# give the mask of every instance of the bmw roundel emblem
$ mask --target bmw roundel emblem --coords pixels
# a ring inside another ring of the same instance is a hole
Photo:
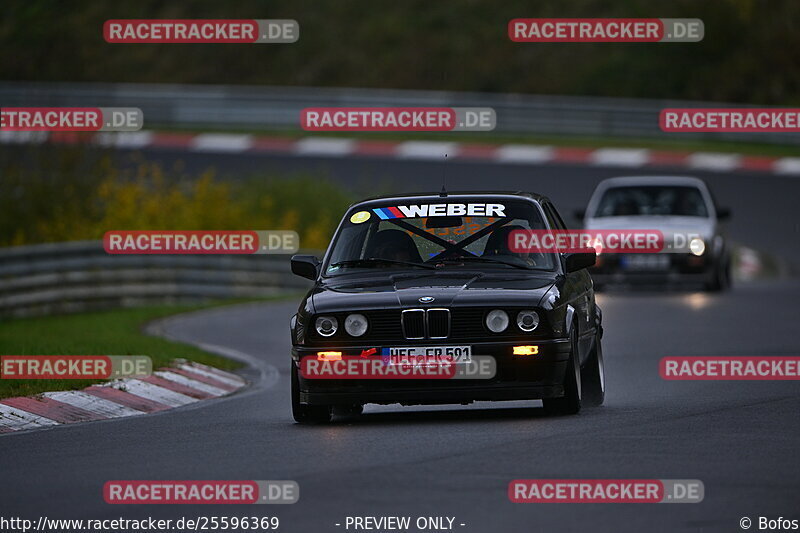
[[[418,299],[419,302],[424,304],[431,303],[435,300],[435,298],[430,296],[423,296]]]

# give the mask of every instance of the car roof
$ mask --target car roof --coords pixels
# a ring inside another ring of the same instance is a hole
[[[706,184],[703,180],[695,177],[687,176],[653,175],[645,175],[641,176],[629,176],[608,178],[600,182],[599,186],[605,187],[623,185],[692,185],[705,188]]]
[[[460,198],[469,197],[474,197],[483,199],[488,198],[502,198],[514,197],[530,199],[540,202],[550,200],[545,196],[540,194],[522,191],[447,191],[445,197],[436,191],[435,193],[429,192],[407,193],[392,195],[384,195],[367,198],[354,203],[350,207],[368,203],[383,201],[442,201],[456,197]]]

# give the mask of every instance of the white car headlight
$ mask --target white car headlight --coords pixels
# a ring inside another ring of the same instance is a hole
[[[592,242],[591,246],[595,251],[598,256],[603,253],[603,244],[602,240],[598,237]]]
[[[365,316],[361,314],[349,314],[345,320],[345,329],[348,334],[352,336],[357,337],[364,335],[366,333],[368,326],[368,322]]]
[[[335,334],[338,328],[338,322],[335,317],[327,316],[321,316],[316,319],[315,325],[317,333],[325,337],[329,337]]]
[[[526,332],[530,332],[534,330],[538,327],[539,323],[539,315],[535,311],[531,310],[523,310],[518,313],[516,321],[518,326],[521,330]]]
[[[692,254],[696,256],[701,256],[705,253],[706,247],[705,242],[700,238],[693,238],[690,242],[689,248]]]
[[[491,332],[498,333],[504,331],[508,327],[509,321],[509,317],[505,311],[496,309],[489,312],[486,318],[486,325]]]

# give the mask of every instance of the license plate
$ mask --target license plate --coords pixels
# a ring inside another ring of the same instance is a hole
[[[384,349],[382,355],[390,365],[438,365],[454,363],[471,363],[471,346],[414,346],[412,347],[393,347]]]
[[[625,270],[654,271],[661,271],[669,269],[669,256],[662,254],[633,254],[622,256],[620,264]]]

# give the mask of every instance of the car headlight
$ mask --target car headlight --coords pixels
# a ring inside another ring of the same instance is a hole
[[[368,326],[368,322],[365,316],[361,314],[349,314],[345,320],[345,331],[352,336],[357,337],[364,335],[366,333]]]
[[[521,330],[526,332],[530,332],[534,330],[538,327],[539,323],[539,315],[535,311],[531,310],[523,310],[518,313],[516,321],[518,326]]]
[[[693,238],[690,242],[689,248],[692,254],[696,256],[700,256],[704,254],[706,247],[705,242],[700,238]]]
[[[509,317],[505,311],[496,309],[489,312],[486,318],[486,325],[491,332],[498,333],[504,331],[508,327],[509,321]]]
[[[335,317],[325,316],[321,316],[316,319],[315,325],[317,333],[325,337],[329,337],[335,334],[338,328],[338,322]]]
[[[598,237],[593,242],[591,246],[595,251],[598,256],[603,253],[603,244],[602,240]]]

